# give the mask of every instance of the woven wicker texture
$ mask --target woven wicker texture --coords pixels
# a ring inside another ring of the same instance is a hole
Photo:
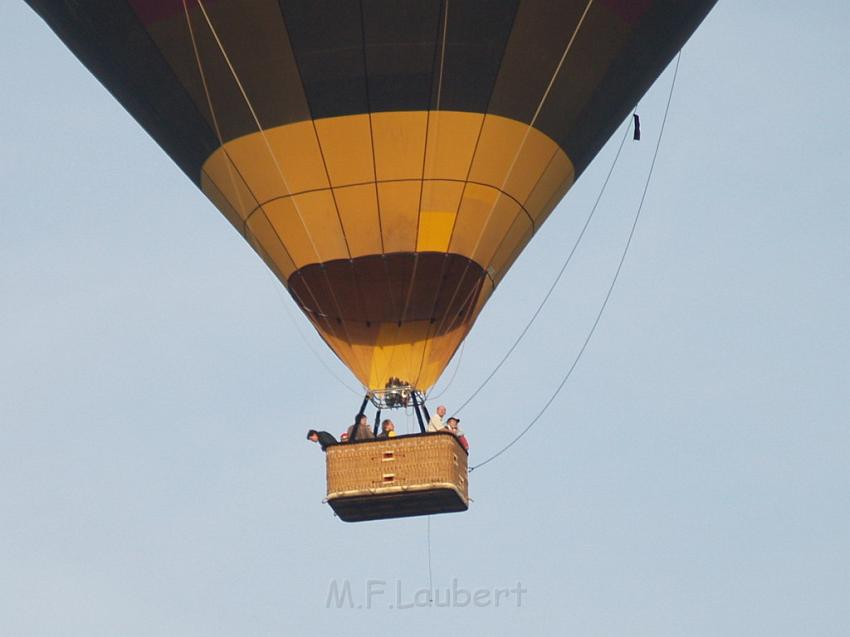
[[[437,433],[397,437],[390,439],[330,446],[327,450],[327,492],[329,500],[357,495],[417,491],[438,488],[454,488],[466,503],[468,499],[467,476],[467,454],[452,434]]]

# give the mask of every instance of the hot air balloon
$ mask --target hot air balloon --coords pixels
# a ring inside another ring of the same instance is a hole
[[[272,270],[330,348],[383,407],[402,396],[418,399],[436,382],[509,268],[580,174],[709,11],[716,0],[122,0],[26,0],[64,42],[199,187]]]

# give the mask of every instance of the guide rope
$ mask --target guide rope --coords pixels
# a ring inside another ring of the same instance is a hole
[[[670,107],[678,73],[681,56],[681,49],[677,56],[672,80],[653,156],[643,190],[628,237],[615,272],[602,304],[590,329],[579,351],[558,386],[537,414],[516,437],[498,451],[481,462],[469,468],[470,472],[491,462],[506,452],[528,433],[544,414],[563,388],[571,376],[588,345],[598,325],[610,299],[632,242],[643,207],[658,155]]]

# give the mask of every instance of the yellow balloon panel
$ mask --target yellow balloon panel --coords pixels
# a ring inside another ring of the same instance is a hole
[[[407,111],[345,116],[298,122],[237,138],[218,149],[205,163],[202,188],[234,223],[246,218],[245,232],[259,253],[276,264],[274,269],[329,345],[366,387],[381,389],[390,378],[399,378],[424,390],[434,383],[464,338],[494,286],[499,281],[556,201],[571,184],[575,173],[571,161],[550,138],[530,126],[499,116],[447,111]]]
[[[372,136],[370,114],[359,114],[340,117],[333,117],[314,120],[322,152],[331,184],[336,187],[374,182],[374,161],[372,151]]]

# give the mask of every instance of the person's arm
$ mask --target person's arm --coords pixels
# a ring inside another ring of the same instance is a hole
[[[333,435],[327,432],[323,431],[319,433],[319,441],[323,449],[323,450],[328,446],[337,444],[337,441]]]

